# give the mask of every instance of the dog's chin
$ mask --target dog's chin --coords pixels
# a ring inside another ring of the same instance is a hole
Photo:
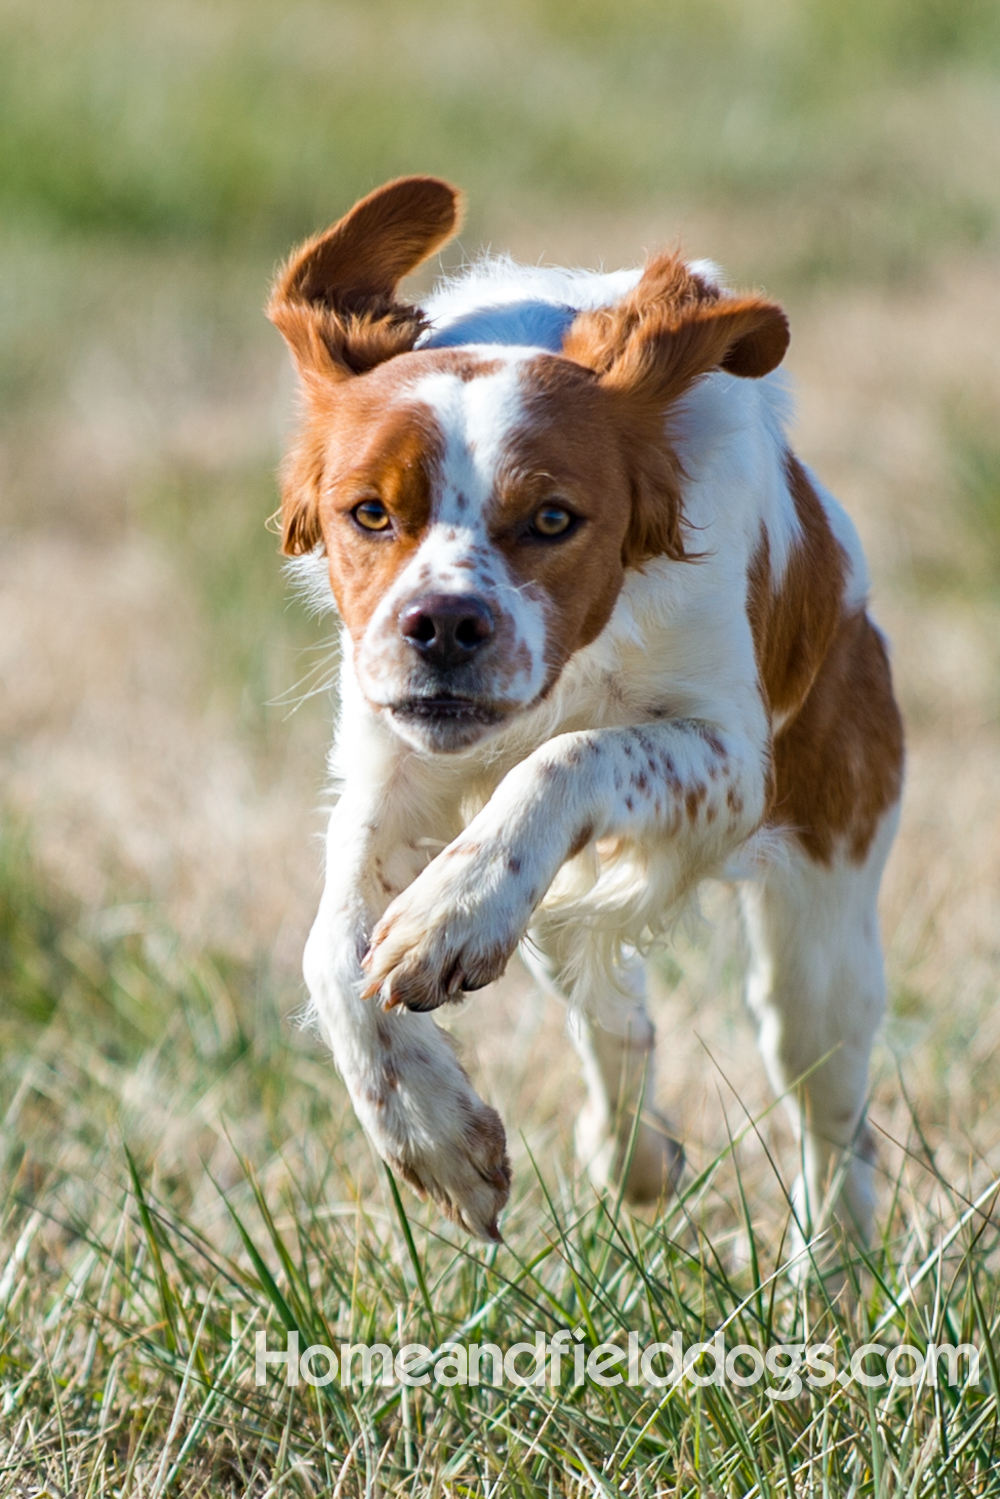
[[[416,749],[435,754],[452,754],[467,750],[498,731],[512,717],[512,709],[506,705],[442,694],[438,696],[416,696],[387,706],[385,710],[396,733]]]

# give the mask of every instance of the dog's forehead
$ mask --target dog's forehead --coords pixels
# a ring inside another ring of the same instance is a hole
[[[525,421],[524,377],[526,364],[532,359],[535,351],[490,351],[481,361],[467,363],[460,371],[448,368],[431,370],[416,380],[407,393],[432,415],[440,436],[441,450],[439,474],[444,494],[463,495],[469,504],[482,503],[491,491],[498,470]]]

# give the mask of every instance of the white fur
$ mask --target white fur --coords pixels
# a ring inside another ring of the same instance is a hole
[[[434,348],[476,344],[523,345],[558,353],[566,329],[577,311],[611,305],[629,292],[641,278],[642,268],[606,273],[550,267],[519,265],[507,256],[484,257],[438,287],[422,305],[431,327],[418,346]]]
[[[891,832],[888,822],[862,870],[843,859],[827,870],[761,836],[772,729],[762,701],[746,605],[749,565],[764,526],[777,581],[800,532],[784,469],[787,397],[780,377],[752,382],[716,372],[696,385],[671,415],[671,432],[686,471],[685,511],[700,563],[684,566],[662,558],[628,574],[609,622],[595,641],[572,657],[544,701],[545,601],[515,587],[488,535],[487,503],[506,440],[521,419],[518,367],[540,349],[556,349],[574,309],[607,305],[635,286],[639,271],[602,274],[524,267],[496,258],[478,264],[431,295],[425,347],[489,343],[502,369],[471,381],[435,373],[407,391],[433,410],[446,439],[441,475],[427,536],[376,611],[357,650],[345,644],[340,721],[332,765],[343,790],[327,836],[326,889],[306,953],[306,982],[359,1114],[382,1156],[402,1167],[474,1234],[492,1235],[507,1192],[492,1112],[479,1100],[431,1017],[360,998],[366,988],[388,1002],[423,994],[430,1005],[496,977],[521,938],[539,977],[568,1001],[590,1091],[577,1142],[597,1180],[622,1169],[621,1148],[642,1095],[652,1098],[652,1030],[645,1012],[641,952],[652,936],[669,928],[702,878],[741,872],[758,880],[746,904],[755,955],[749,990],[774,1086],[785,1089],[832,1048],[841,1050],[805,1084],[795,1117],[806,1133],[802,1216],[816,1215],[834,1152],[851,1149],[862,1119],[868,1050],[882,1000],[874,895]],[[436,757],[375,710],[398,690],[396,615],[418,589],[453,588],[460,564],[469,585],[505,617],[510,642],[528,655],[501,687],[521,710],[501,732],[462,752]],[[629,1180],[637,1195],[654,1196],[676,1179],[680,1151],[645,1107]],[[848,598],[863,602],[868,581],[855,531],[833,498],[819,491],[849,563]],[[864,1228],[871,1213],[866,1166],[850,1163],[845,1203]]]

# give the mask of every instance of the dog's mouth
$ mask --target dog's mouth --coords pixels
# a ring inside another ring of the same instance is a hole
[[[408,723],[431,727],[452,725],[459,727],[478,725],[486,727],[500,723],[506,715],[502,709],[493,703],[449,694],[439,694],[431,696],[424,695],[411,697],[390,705],[390,711],[394,717]]]

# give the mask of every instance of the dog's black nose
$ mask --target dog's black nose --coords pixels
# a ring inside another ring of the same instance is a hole
[[[401,613],[399,619],[400,633],[425,661],[441,670],[447,670],[469,662],[476,652],[491,640],[494,633],[494,622],[491,612],[483,601],[471,594],[433,594],[410,603]]]

